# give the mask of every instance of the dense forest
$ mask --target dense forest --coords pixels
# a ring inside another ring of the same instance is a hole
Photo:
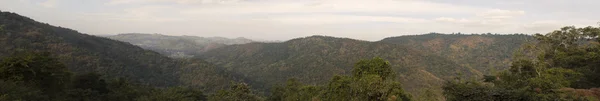
[[[590,27],[578,28],[570,26],[543,35],[538,33],[534,37],[538,42],[523,46],[521,50],[517,51],[509,69],[486,76],[482,79],[470,79],[458,78],[448,81],[443,88],[447,100],[458,101],[504,100],[516,100],[545,101],[562,100],[566,101],[581,100],[586,100],[597,101],[600,96],[599,84],[600,80],[599,72],[600,46],[598,37],[600,34],[600,27]]]
[[[103,75],[95,73],[74,73],[69,71],[66,65],[53,58],[48,52],[26,52],[24,53],[16,53],[8,57],[2,59],[0,63],[0,100],[3,101],[76,101],[131,101],[135,100],[140,101],[191,101],[206,100],[207,98],[201,90],[194,88],[176,87],[158,88],[150,86],[132,83],[123,78],[106,79]]]
[[[48,52],[53,57],[65,65],[68,70],[77,73],[98,73],[109,78],[123,78],[140,84],[161,87],[167,87],[181,85],[188,85],[198,87],[212,91],[222,88],[231,81],[243,80],[243,78],[235,78],[233,73],[228,73],[205,61],[194,59],[172,59],[155,52],[144,49],[128,43],[113,40],[106,38],[83,34],[73,30],[65,28],[52,26],[47,24],[41,23],[14,13],[4,12],[0,12],[0,26],[2,26],[2,34],[0,34],[0,57],[7,57],[12,54],[26,52]]]
[[[500,71],[508,68],[514,51],[518,50],[521,45],[529,40],[534,40],[531,36],[518,34],[510,35],[462,35],[425,34],[425,35],[392,37],[376,42],[371,42],[344,38],[340,38],[324,36],[312,36],[303,38],[299,38],[280,43],[254,43],[228,46],[210,51],[203,55],[201,55],[203,59],[220,66],[228,71],[236,72],[248,78],[262,78],[249,83],[251,85],[260,85],[256,88],[263,88],[267,89],[272,85],[284,82],[289,78],[295,78],[300,81],[310,84],[324,84],[328,79],[322,77],[332,77],[336,74],[342,75],[350,73],[351,68],[351,64],[367,57],[381,57],[391,62],[399,80],[403,82],[403,87],[414,96],[418,98],[423,98],[420,96],[429,96],[439,100],[443,99],[441,86],[444,80],[450,80],[459,74],[469,77],[480,77],[485,74],[489,74],[496,70]]]
[[[531,41],[531,42],[535,41],[532,36],[521,34],[493,34],[489,33],[483,34],[445,34],[431,33],[431,34],[394,37],[386,38],[380,41],[382,42],[407,45],[412,48],[431,53],[444,57],[464,67],[475,70],[480,75],[484,75],[503,70],[508,68],[512,59],[512,54],[524,44]]]
[[[526,35],[521,34],[503,35],[481,34],[466,35],[462,34],[432,34],[392,37],[374,42],[325,36],[310,36],[277,43],[263,43],[259,42],[239,44],[227,44],[199,53],[192,53],[194,57],[184,58],[171,58],[165,53],[151,51],[153,49],[134,43],[121,42],[116,40],[83,34],[73,30],[43,23],[9,12],[0,12],[0,81],[0,100],[37,101],[41,100],[60,101],[200,101],[381,101],[438,101],[443,100],[458,101],[600,101],[600,72],[597,68],[600,64],[600,27],[586,27],[580,28],[569,26],[546,34]],[[184,40],[175,39],[174,44]],[[196,46],[182,46],[190,49]],[[140,38],[139,42],[149,42]]]

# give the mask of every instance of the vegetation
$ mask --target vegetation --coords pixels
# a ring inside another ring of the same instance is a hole
[[[66,68],[76,74],[87,73],[91,72],[100,74],[109,78],[124,78],[132,82],[140,84],[160,87],[187,86],[201,88],[209,92],[212,92],[225,87],[232,81],[239,81],[234,79],[233,75],[218,68],[218,67],[198,59],[181,59],[183,60],[172,59],[155,52],[151,51],[126,43],[105,38],[82,34],[73,30],[41,23],[14,13],[4,12],[0,12],[0,25],[2,26],[0,34],[0,59],[15,53],[30,52],[48,52],[49,57],[55,57],[58,62],[64,64],[64,67],[54,67],[57,68]],[[40,71],[46,70],[42,67]],[[39,62],[46,62],[44,59]]]
[[[285,86],[277,86],[268,100],[275,101],[305,101],[309,100],[336,101],[405,101],[409,101],[413,98],[409,94],[404,91],[400,83],[394,79],[394,73],[392,70],[390,63],[380,58],[376,58],[368,60],[363,60],[355,64],[352,76],[334,76],[325,87],[309,86],[303,85],[294,79],[288,80]]]
[[[237,84],[235,84],[231,86],[232,87],[226,90],[221,90],[214,94],[210,96],[209,95],[209,100],[214,101],[262,101],[262,98],[258,96],[253,94],[250,88],[247,84],[241,83]]]
[[[532,36],[521,34],[511,34],[501,35],[488,33],[484,34],[446,34],[430,33],[432,34],[419,35],[403,36],[386,38],[380,41],[382,42],[405,45],[406,46],[429,53],[444,57],[464,67],[471,69],[479,75],[488,75],[498,71],[508,69],[512,59],[512,54],[520,48],[521,46],[529,41],[535,41]]]
[[[29,52],[16,54],[4,59],[0,63],[0,87],[9,89],[0,89],[0,100],[49,100],[54,101],[69,100],[92,101],[103,101],[107,100],[116,101],[129,101],[133,100],[142,101],[200,101],[204,100],[217,101],[261,101],[265,99],[254,94],[248,85],[241,83],[232,85],[229,89],[219,91],[207,97],[199,89],[180,87],[157,88],[130,83],[121,78],[115,79],[106,79],[102,75],[94,73],[79,74],[71,76],[65,65],[59,62],[48,53]],[[335,101],[339,100],[358,101],[368,100],[373,101],[381,101],[385,100],[398,101],[410,101],[412,97],[403,90],[400,83],[395,81],[393,72],[390,63],[380,58],[375,58],[370,60],[363,60],[355,64],[352,77],[342,76],[335,76],[324,89],[314,86],[304,86],[293,79],[288,81],[287,87],[277,87],[268,99],[277,101],[284,100],[314,100]]]
[[[240,45],[234,45],[216,49],[203,54],[202,58],[207,61],[222,67],[226,70],[240,75],[246,78],[261,78],[259,79],[253,79],[246,83],[260,91],[267,92],[272,86],[286,82],[288,78],[296,78],[296,80],[313,85],[326,84],[330,79],[336,75],[347,75],[352,74],[352,68],[346,68],[366,57],[381,57],[382,59],[389,60],[394,74],[398,74],[392,78],[406,83],[402,85],[410,93],[417,98],[426,91],[440,100],[443,99],[441,87],[444,80],[451,79],[457,74],[461,73],[466,76],[470,76],[477,73],[473,69],[463,67],[453,61],[437,55],[423,52],[403,45],[393,44],[381,42],[370,42],[350,39],[321,36],[312,36],[308,37],[295,39],[281,43],[252,43]]]
[[[534,36],[520,35],[447,35],[433,34],[387,38],[379,42],[371,42],[342,38],[315,36],[295,39],[280,43],[254,43],[227,46],[212,50],[193,58],[175,59],[130,44],[109,39],[82,34],[72,30],[37,22],[31,19],[12,13],[0,12],[0,80],[0,101],[37,101],[41,100],[60,101],[80,100],[85,101],[230,101],[304,101],[308,100],[319,101],[400,101],[415,100],[434,101],[438,100],[463,101],[496,101],[500,100],[517,101],[529,100],[542,101],[556,100],[565,101],[598,101],[600,97],[600,38],[600,27],[575,28],[571,26],[562,28],[544,35],[538,34]],[[364,57],[382,57],[365,60]]]
[[[487,99],[502,100],[531,100],[544,101],[567,100],[598,100],[597,90],[592,89],[598,87],[598,74],[597,69],[599,61],[600,46],[598,36],[600,33],[600,28],[594,27],[577,28],[570,26],[549,33],[545,35],[538,34],[534,36],[539,42],[534,45],[528,45],[518,53],[510,68],[493,76],[488,76],[484,81],[474,80],[467,81],[461,80],[449,81],[444,87],[444,93],[448,100],[483,100]],[[575,90],[568,90],[573,88],[583,89],[584,92],[578,92]]]
[[[16,54],[4,59],[0,63],[0,93],[0,100],[5,101],[17,101],[21,100],[28,101],[130,101],[134,100],[145,101],[192,101],[207,100],[201,91],[191,88],[157,88],[130,83],[121,78],[117,79],[105,79],[101,75],[94,73],[90,73],[71,75],[72,73],[68,71],[65,65],[53,58],[47,53],[29,52],[31,53],[22,53]]]

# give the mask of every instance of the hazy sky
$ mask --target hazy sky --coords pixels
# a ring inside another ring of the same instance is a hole
[[[136,32],[141,33],[158,33],[170,35],[220,36],[233,38],[238,37],[245,37],[253,39],[276,40],[285,40],[293,38],[314,35],[323,35],[352,38],[366,40],[379,40],[386,37],[434,32],[449,33],[455,32],[470,33],[545,33],[564,26],[597,26],[600,16],[600,0],[0,0],[0,10],[5,11],[15,12],[42,22],[74,29],[84,33],[98,35]]]

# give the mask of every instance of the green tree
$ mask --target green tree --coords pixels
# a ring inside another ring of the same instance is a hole
[[[107,94],[107,101],[133,101],[141,96],[148,95],[150,95],[156,88],[144,85],[137,84],[133,83],[131,83],[127,80],[123,78],[118,78],[116,79],[111,79],[107,81],[107,88],[109,89],[110,93]]]
[[[321,87],[306,85],[304,85],[296,80],[296,79],[293,78],[288,80],[284,86],[278,86],[274,87],[272,91],[272,95],[266,100],[271,101],[309,101],[317,99],[319,95],[322,90]]]
[[[464,80],[460,78],[457,78],[457,79],[446,82],[443,87],[442,87],[444,91],[443,93],[446,98],[446,100],[451,101],[506,101],[504,100],[509,101],[513,100],[515,101],[526,100],[519,97],[514,95],[524,95],[523,93],[515,92],[509,90],[505,90],[497,87],[494,87],[493,84],[482,82],[475,80]]]
[[[538,42],[534,45],[526,45],[520,50],[515,55],[516,57],[508,70],[498,73],[495,77],[487,76],[483,80],[484,82],[475,80],[467,81],[460,80],[456,81],[448,81],[444,87],[444,93],[447,99],[452,101],[485,100],[525,100],[548,101],[565,100],[569,101],[576,100],[599,100],[594,98],[584,97],[587,95],[578,95],[575,93],[565,91],[560,89],[573,87],[578,88],[587,88],[600,86],[600,73],[597,69],[600,65],[600,46],[598,36],[600,33],[600,28],[591,27],[579,28],[568,26],[544,35],[538,34],[534,36]]]
[[[87,73],[85,74],[75,75],[72,79],[70,84],[70,88],[67,93],[67,94],[71,99],[68,100],[89,101],[98,101],[109,100],[105,98],[107,98],[107,94],[110,93],[108,86],[105,80],[101,78],[101,74],[91,73]]]
[[[32,87],[27,86],[23,86],[23,83],[21,82],[17,82],[0,80],[0,101],[17,101],[21,100],[24,101],[36,101],[47,100],[48,96],[44,95],[39,89]]]
[[[539,55],[537,60],[544,64],[544,66],[551,68],[561,68],[570,69],[585,75],[580,80],[571,87],[580,88],[585,88],[600,87],[600,46],[598,37],[600,34],[600,28],[596,27],[592,27],[578,28],[572,26],[568,26],[544,35],[539,34],[535,35],[539,42],[538,46],[542,48],[542,53]]]
[[[209,96],[208,100],[211,101],[261,101],[262,99],[262,98],[258,96],[253,94],[250,88],[247,84],[243,83],[239,83],[231,86],[232,87],[226,90],[221,90],[214,94],[210,96]]]
[[[207,100],[205,95],[204,95],[202,91],[196,89],[179,87],[171,87],[173,88],[169,88],[161,90],[156,90],[152,92],[152,93],[148,95],[142,96],[136,99],[138,101],[205,101]]]
[[[65,65],[53,58],[47,53],[32,53],[28,53],[16,54],[4,59],[0,64],[0,79],[10,81],[19,82],[23,82],[24,85],[31,86],[41,90],[44,94],[51,95],[51,97],[57,96],[65,89],[66,85],[69,81],[71,73],[66,69]]]
[[[353,69],[353,73],[352,77],[340,76],[335,76],[332,80],[328,85],[324,95],[322,98],[323,100],[332,101],[338,100],[351,101],[411,101],[411,96],[404,91],[401,84],[393,79],[394,74],[389,63],[383,59],[377,57],[372,59],[359,61],[355,65]]]
[[[364,76],[375,75],[379,77],[384,80],[391,79],[395,79],[392,77],[395,77],[390,64],[389,62],[384,60],[385,59],[380,58],[376,57],[378,58],[375,58],[367,60],[362,60],[356,63],[352,71],[353,73],[352,77],[353,76],[355,78],[363,78]]]

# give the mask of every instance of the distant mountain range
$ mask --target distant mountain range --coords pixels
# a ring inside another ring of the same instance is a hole
[[[106,38],[88,35],[69,29],[38,22],[14,13],[0,12],[0,58],[5,57],[13,53],[28,51],[46,51],[52,53],[72,71],[79,73],[95,72],[103,74],[109,77],[122,77],[144,84],[163,87],[184,86],[201,87],[210,92],[228,85],[230,81],[239,82],[246,82],[251,86],[263,92],[268,92],[273,85],[282,84],[288,79],[295,78],[301,82],[314,85],[323,85],[335,75],[346,75],[350,74],[353,64],[362,59],[370,59],[374,57],[380,57],[389,61],[396,74],[397,79],[402,81],[403,88],[417,98],[421,96],[434,96],[439,100],[443,100],[441,88],[443,81],[459,76],[476,78],[486,74],[491,74],[495,71],[506,70],[510,64],[512,53],[525,43],[532,40],[531,36],[518,34],[510,35],[495,35],[489,34],[473,35],[451,34],[430,34],[392,37],[374,42],[343,38],[324,36],[313,36],[298,38],[283,42],[259,42],[243,38],[230,39],[215,37],[210,38],[190,36],[171,36],[156,34],[139,34],[135,33],[114,35]]]
[[[444,34],[432,33],[421,35],[411,35],[386,38],[380,41],[373,42],[317,35],[308,37],[294,39],[283,42],[262,43],[242,38],[234,39],[218,38],[207,38],[191,36],[171,36],[156,34],[122,34],[107,37],[113,39],[128,42],[146,49],[153,50],[171,57],[201,58],[220,67],[226,71],[237,74],[244,78],[250,78],[249,83],[262,91],[267,91],[272,86],[284,82],[290,78],[295,78],[306,83],[318,85],[325,82],[334,75],[347,75],[353,63],[361,59],[376,57],[381,57],[390,61],[396,70],[400,80],[404,81],[404,88],[417,97],[427,92],[441,97],[441,85],[444,80],[448,80],[460,74],[469,77],[478,77],[491,74],[497,71],[505,70],[510,64],[513,52],[523,44],[534,39],[530,36],[521,34],[502,35],[492,34]]]
[[[126,34],[121,34],[110,36],[105,36],[105,37],[112,39],[130,43],[141,47],[147,49],[152,50],[171,57],[181,58],[192,57],[203,53],[210,50],[228,45],[249,43],[255,41],[248,39],[242,37],[233,39],[226,38],[220,37],[208,37],[186,36],[171,36],[159,34],[149,34],[131,33]]]
[[[282,43],[253,43],[228,46],[209,51],[200,56],[206,60],[222,67],[229,71],[234,72],[249,78],[262,78],[257,80],[258,84],[269,87],[268,86],[276,84],[290,78],[296,78],[301,81],[311,84],[321,84],[325,82],[334,75],[344,75],[348,74],[353,64],[361,59],[376,57],[381,57],[390,61],[397,73],[398,79],[403,80],[404,88],[415,95],[419,95],[427,90],[433,91],[436,95],[441,96],[440,86],[444,80],[448,80],[460,74],[469,76],[486,74],[490,73],[488,68],[495,68],[502,70],[507,68],[513,51],[531,37],[524,35],[457,35],[427,34],[424,35],[393,37],[376,42],[363,41],[345,38],[340,38],[324,36],[313,36],[302,38],[293,39]],[[489,61],[479,60],[476,59],[489,58]]]

